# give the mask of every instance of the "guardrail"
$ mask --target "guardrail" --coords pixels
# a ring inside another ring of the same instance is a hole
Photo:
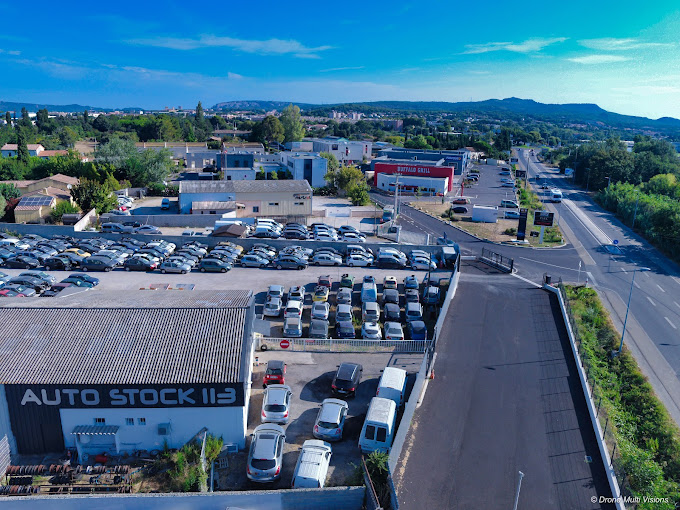
[[[367,352],[412,353],[423,353],[432,345],[432,340],[374,340],[352,339],[325,339],[303,338],[262,337],[259,341],[259,350],[271,350],[317,352]]]
[[[485,248],[482,249],[482,254],[479,259],[480,261],[492,266],[502,271],[510,273],[513,271],[514,265],[514,259],[505,256],[501,254],[497,253]]]

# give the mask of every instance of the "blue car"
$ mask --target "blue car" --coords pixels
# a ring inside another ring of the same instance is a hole
[[[81,280],[91,284],[93,286],[97,286],[99,283],[99,279],[95,277],[86,274],[80,273],[72,273],[69,277],[69,278],[73,278]]]
[[[409,338],[413,340],[427,340],[427,331],[425,323],[422,321],[412,321],[407,323],[407,330]]]
[[[407,289],[413,289],[418,290],[419,288],[419,283],[417,278],[414,274],[409,276],[404,277],[404,288]]]
[[[340,321],[336,323],[336,334],[337,338],[348,338],[355,339],[355,331],[353,323],[350,321]]]

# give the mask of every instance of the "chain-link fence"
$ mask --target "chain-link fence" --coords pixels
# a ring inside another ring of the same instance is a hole
[[[595,381],[591,379],[591,374],[595,369],[593,361],[584,355],[579,327],[570,307],[562,279],[560,277],[557,282],[553,282],[558,288],[565,306],[579,356],[577,360],[581,365],[586,376],[588,393],[595,405],[596,415],[602,430],[602,436],[610,458],[610,466],[616,475],[622,496],[629,497],[633,496],[627,474],[624,468],[614,432],[614,425],[612,417],[608,415],[607,408],[602,406],[603,398],[603,392],[596,386]],[[637,508],[637,505],[633,505],[629,508]]]

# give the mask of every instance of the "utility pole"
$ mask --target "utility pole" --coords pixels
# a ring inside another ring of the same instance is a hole
[[[394,206],[394,218],[395,220],[398,214],[399,198],[399,179],[400,175],[398,172],[396,175],[395,185]]]
[[[634,226],[638,209],[640,195],[638,190],[636,201],[633,219],[632,222],[631,229],[634,229]]]
[[[524,476],[523,472],[519,471],[519,478],[513,509],[517,510],[521,487],[522,480]]]

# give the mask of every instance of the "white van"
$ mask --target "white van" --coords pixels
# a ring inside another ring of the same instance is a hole
[[[396,405],[394,401],[386,398],[376,397],[372,397],[367,414],[362,429],[359,441],[359,447],[363,453],[369,453],[374,451],[387,452],[390,450],[395,432],[396,422]]]
[[[561,190],[557,189],[553,189],[550,191],[552,203],[553,202],[557,202],[558,203],[562,201],[562,194]]]
[[[376,394],[377,397],[389,399],[395,402],[398,409],[404,402],[405,397],[407,372],[402,369],[394,367],[386,367],[380,379]]]
[[[303,444],[295,468],[291,488],[324,488],[332,452],[330,444],[320,440],[306,440]]]

